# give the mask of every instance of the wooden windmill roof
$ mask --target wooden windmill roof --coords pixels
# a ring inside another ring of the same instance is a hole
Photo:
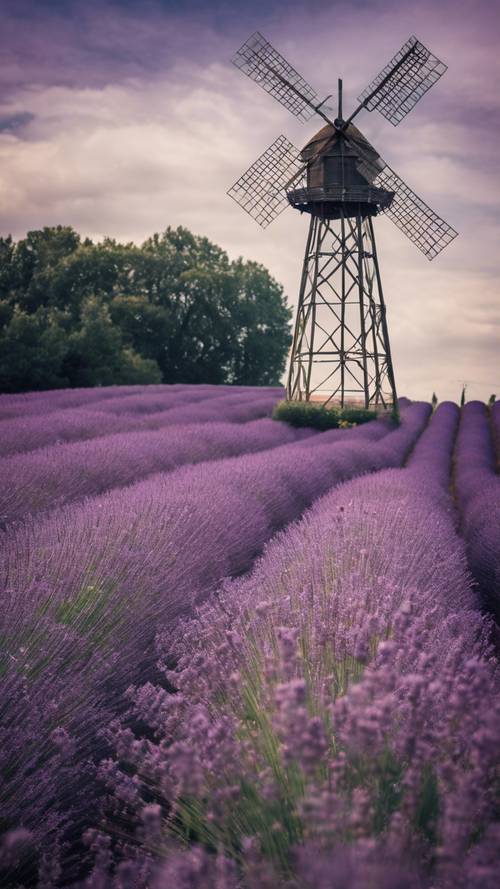
[[[302,149],[301,156],[304,161],[311,161],[324,152],[334,151],[340,140],[344,138],[344,134],[353,143],[353,147],[359,146],[359,154],[367,157],[369,161],[377,166],[380,158],[378,153],[359,130],[350,122],[344,131],[340,132],[331,124],[327,124],[316,133]]]

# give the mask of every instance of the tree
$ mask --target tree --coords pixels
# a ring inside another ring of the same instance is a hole
[[[194,235],[184,227],[180,226],[176,229],[168,227],[164,233],[154,235],[145,241],[141,249],[141,259],[137,268],[136,293],[140,292],[138,287],[142,286],[142,292],[148,295],[149,301],[167,305],[182,298],[182,275],[194,269],[215,272],[229,270],[229,261],[226,253],[206,238]]]
[[[291,310],[287,307],[282,286],[277,283],[263,266],[253,262],[244,262],[240,258],[234,265],[234,273],[238,289],[237,309],[235,313],[234,328],[237,332],[239,349],[234,368],[234,383],[244,385],[277,385],[284,369],[287,353],[291,340],[289,329]]]
[[[120,329],[113,324],[108,307],[97,297],[93,296],[84,301],[79,328],[71,333],[63,366],[73,386],[104,386],[116,384],[153,383],[161,382],[161,374],[156,362],[143,358],[132,349],[124,347]]]
[[[9,392],[49,389],[68,386],[68,380],[63,369],[63,363],[68,349],[64,331],[55,315],[41,308],[31,315],[16,306],[9,321],[0,334],[0,391]]]
[[[135,293],[142,285],[136,282],[140,251],[134,244],[121,245],[110,239],[105,239],[102,243],[95,245],[91,243],[80,244],[71,254],[64,257],[55,268],[51,268],[47,273],[50,282],[46,290],[46,298],[54,305],[68,307],[76,316],[81,309],[83,301],[91,296],[99,296],[109,305],[117,295]]]
[[[156,361],[159,366],[163,368],[164,364],[164,357],[171,334],[176,324],[176,315],[170,309],[158,304],[152,304],[145,295],[117,295],[109,304],[109,310],[113,323],[120,328],[124,342],[128,344],[144,357]]]
[[[8,378],[3,387],[37,388],[41,385],[105,385],[126,381],[201,382],[263,385],[278,383],[289,343],[290,314],[282,288],[262,265],[240,259],[231,263],[225,251],[206,238],[195,235],[182,226],[153,235],[140,247],[106,238],[98,245],[82,237],[70,227],[59,226],[31,232],[16,244],[10,237],[0,239],[0,332],[10,350],[14,341],[19,342],[20,362],[26,358],[25,370],[12,371],[5,365]],[[66,347],[55,348],[52,366],[44,345],[58,332]],[[40,364],[35,360],[36,336],[40,336]]]
[[[16,283],[13,262],[15,247],[12,237],[10,235],[6,238],[0,237],[0,300],[6,300],[10,298],[14,289]]]
[[[166,346],[163,366],[164,378],[173,381],[191,383],[206,382],[216,384],[232,382],[232,359],[235,348],[237,332],[234,325],[234,279],[229,271],[216,271],[198,267],[183,272],[179,277],[178,299],[174,307],[176,314],[176,322]]]
[[[46,227],[42,230],[28,232],[27,237],[16,244],[12,257],[12,277],[16,293],[16,300],[22,309],[29,312],[35,311],[41,306],[53,304],[51,297],[56,272],[62,262],[76,250],[80,243],[80,236],[70,227],[59,226],[55,227]]]

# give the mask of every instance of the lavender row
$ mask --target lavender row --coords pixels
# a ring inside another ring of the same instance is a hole
[[[202,422],[215,421],[223,419],[230,422],[239,423],[265,416],[270,416],[279,398],[274,390],[263,389],[260,393],[254,393],[245,395],[237,394],[226,394],[197,404],[193,407],[189,404],[180,404],[167,411],[156,412],[142,419],[141,424],[143,428],[158,428],[158,426],[170,426],[196,422]]]
[[[260,395],[273,395],[277,398],[282,394],[282,390],[264,387],[240,387],[197,385],[151,385],[130,387],[107,387],[100,389],[67,390],[37,393],[39,397],[30,399],[27,395],[22,409],[3,404],[0,395],[0,430],[9,428],[2,421],[10,419],[20,420],[49,414],[56,411],[83,410],[92,410],[122,414],[144,414],[165,410],[171,407],[224,397],[234,401],[247,399],[251,400]]]
[[[495,441],[497,462],[497,468],[500,472],[500,401],[496,401],[491,407],[491,419]]]
[[[403,886],[413,889],[495,889],[500,865],[499,766],[500,702],[498,672],[489,644],[489,628],[468,575],[465,551],[443,497],[444,473],[439,441],[451,449],[457,411],[448,406],[435,415],[409,469],[386,471],[346,483],[316,503],[301,521],[275,538],[249,578],[227,582],[217,598],[202,605],[197,614],[157,637],[158,654],[168,685],[179,693],[169,695],[161,682],[129,690],[135,716],[150,728],[147,736],[135,736],[129,729],[112,725],[109,735],[116,755],[103,761],[100,773],[109,790],[106,831],[87,831],[86,841],[97,862],[87,887],[118,887],[124,873],[135,887],[254,889],[299,886],[305,889],[386,889]],[[119,822],[122,839],[114,843]]]
[[[262,391],[262,387],[220,386],[208,384],[151,384],[143,387],[138,385],[56,390],[8,395],[0,395],[0,420],[13,418],[19,416],[35,415],[58,409],[82,407],[86,408],[96,405],[100,407],[100,402],[116,400],[117,406],[123,397],[147,397],[153,395],[160,397],[176,393],[185,395],[189,398],[190,394],[201,392],[208,396],[230,391],[250,395]],[[277,397],[281,395],[282,390],[276,386]]]
[[[132,414],[139,418],[143,415],[149,415],[187,405],[195,405],[201,402],[209,402],[216,398],[227,400],[228,392],[226,387],[214,392],[210,392],[202,388],[193,388],[193,391],[177,390],[173,392],[147,392],[103,399],[95,404],[95,409],[106,414]],[[236,401],[242,401],[242,393],[233,393],[232,398]]]
[[[440,488],[449,492],[451,484],[452,464],[452,455],[458,427],[460,412],[458,406],[452,402],[442,402],[437,408],[433,416],[432,421],[428,428],[418,441],[406,464],[412,471],[425,473],[429,487],[435,492]]]
[[[23,826],[35,830],[40,842],[53,830],[76,824],[93,812],[97,790],[88,765],[99,732],[117,710],[120,692],[131,682],[154,676],[156,658],[152,647],[155,632],[169,626],[215,590],[223,578],[247,570],[275,529],[298,516],[314,497],[349,477],[388,465],[399,465],[427,422],[428,406],[414,405],[406,411],[401,427],[389,433],[383,423],[368,424],[357,431],[355,442],[317,444],[309,451],[305,441],[258,454],[187,467],[58,510],[4,534],[0,584],[5,589],[0,617],[4,651],[2,768],[9,777],[3,789],[2,810],[6,823],[15,826],[18,809],[23,811]],[[77,786],[83,789],[76,795],[71,789]]]
[[[42,416],[32,416],[5,421],[0,424],[0,458],[62,442],[90,439],[122,432],[161,428],[170,425],[209,422],[244,422],[271,414],[277,397],[271,392],[264,390],[264,394],[245,395],[241,394],[219,395],[202,403],[188,404],[154,412],[148,415],[108,413],[80,408],[54,411]]]
[[[195,388],[192,392],[185,392],[179,389],[174,392],[143,392],[135,394],[102,399],[95,405],[95,409],[107,414],[133,414],[139,417],[143,414],[152,414],[184,405],[194,405],[199,402],[210,401],[216,397],[227,397],[227,390],[222,390],[218,392],[209,392],[204,389]],[[236,393],[236,398],[241,397],[241,393]]]
[[[129,432],[38,449],[32,452],[18,454],[0,460],[0,523],[3,528],[30,515],[117,487],[122,487],[157,472],[171,471],[181,465],[270,449],[289,442],[305,440],[308,449],[317,445],[352,442],[366,437],[364,427],[356,427],[349,430],[337,429],[321,434],[309,429],[294,429],[285,424],[264,418],[242,424],[212,423],[172,426],[155,431]]]
[[[488,606],[500,619],[500,479],[495,470],[496,457],[487,410],[481,402],[469,402],[462,410],[455,457],[455,488],[462,520],[462,528],[466,543],[470,566]]]
[[[6,394],[0,395],[0,420],[9,419],[21,416],[40,414],[52,410],[92,405],[102,399],[131,395],[138,392],[145,391],[146,387],[132,386],[112,386],[103,388],[86,388],[55,390],[18,394]],[[155,385],[146,388],[157,391],[163,388]]]
[[[173,392],[144,392],[123,397],[105,399],[98,402],[97,409],[107,412],[148,414],[176,407],[205,401],[209,404],[214,404],[214,398],[218,402],[222,399],[224,404],[239,404],[261,397],[269,397],[274,402],[278,401],[283,395],[283,390],[279,388],[265,387],[242,388],[227,386],[186,386]]]
[[[178,385],[151,384],[145,385],[116,386],[54,390],[46,390],[37,392],[7,395],[0,395],[0,421],[18,417],[37,416],[51,411],[78,408],[91,409],[112,398],[118,402],[123,398],[140,396],[145,397],[151,395],[166,396],[186,390],[186,394],[195,387],[182,387]]]
[[[102,559],[109,576],[121,575],[120,538],[129,539],[131,525],[136,541],[129,568],[131,574],[134,560],[138,561],[137,570],[143,569],[143,588],[155,589],[160,581],[163,568],[160,555],[159,574],[145,575],[148,569],[147,560],[140,557],[141,547],[152,548],[151,532],[157,527],[158,552],[170,544],[160,527],[161,521],[176,521],[178,512],[192,515],[193,534],[198,522],[200,542],[204,526],[219,514],[224,537],[231,534],[251,551],[261,546],[267,533],[241,534],[254,522],[255,529],[271,517],[276,524],[282,524],[294,518],[306,503],[346,476],[371,469],[388,458],[386,440],[390,440],[392,461],[397,462],[398,457],[416,435],[422,422],[422,412],[413,407],[401,428],[388,434],[384,424],[368,424],[359,430],[356,448],[347,442],[318,444],[311,451],[297,444],[280,447],[262,454],[215,461],[202,465],[181,468],[169,474],[161,473],[132,485],[125,490],[118,489],[85,502],[64,507],[45,518],[29,519],[25,527],[4,534],[5,568],[5,583],[14,587],[19,602],[32,598],[26,594],[31,579],[55,575],[63,597],[80,589],[81,573],[86,574],[85,562],[91,562],[95,569]],[[237,509],[234,518],[226,519],[231,497],[242,498],[241,517]],[[84,539],[87,546],[80,559],[68,558],[70,551]],[[201,557],[203,565],[208,554],[216,551],[210,546]],[[240,561],[237,557],[233,568],[240,570]],[[221,551],[230,552],[232,547],[220,546]],[[62,568],[66,561],[70,567],[69,573]],[[182,548],[182,536],[175,546]],[[134,580],[125,592],[132,592]],[[230,573],[224,568],[217,576]],[[20,547],[25,550],[25,557],[20,556]],[[37,558],[37,565],[33,564],[33,552]],[[117,555],[110,559],[112,549]],[[219,495],[212,494],[218,487]]]
[[[96,495],[112,488],[122,487],[154,473],[171,471],[181,465],[260,451],[314,436],[313,430],[299,430],[267,418],[242,424],[213,423],[173,426],[155,431],[129,432],[44,448],[0,460],[0,523],[3,527],[26,516],[88,496]],[[341,429],[344,438],[353,434]]]
[[[79,504],[66,506],[44,518],[28,519],[25,527],[4,534],[4,585],[12,590],[20,610],[25,605],[28,614],[38,595],[36,591],[38,582],[50,583],[50,594],[63,599],[77,594],[92,565],[96,580],[124,578],[124,594],[133,593],[141,576],[140,591],[155,590],[166,594],[170,587],[163,562],[174,540],[163,532],[170,522],[173,528],[185,516],[187,540],[190,526],[199,540],[195,552],[186,545],[185,559],[201,560],[200,565],[215,563],[215,552],[221,551],[222,565],[214,570],[217,577],[240,570],[263,544],[275,528],[293,519],[309,504],[333,485],[360,473],[400,464],[427,422],[429,406],[417,404],[408,409],[399,428],[389,432],[383,423],[371,423],[349,433],[347,440],[330,443],[330,432],[315,438],[313,449],[305,441],[279,447],[265,453],[216,461],[179,469],[172,473],[155,475],[124,490],[119,489]],[[223,541],[232,535],[234,540],[220,546],[202,545],[205,524],[217,533],[218,514]],[[181,551],[184,537],[180,534],[174,548]],[[185,566],[172,563],[175,572],[179,569],[185,574]],[[236,510],[231,516],[231,499]],[[120,552],[126,542],[127,553]]]

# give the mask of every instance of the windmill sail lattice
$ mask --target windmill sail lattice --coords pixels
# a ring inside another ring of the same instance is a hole
[[[435,258],[459,233],[447,223],[420,198],[395,172],[388,164],[379,157],[376,166],[364,151],[357,165],[358,171],[371,181],[373,185],[393,193],[394,196],[389,206],[380,208],[408,238],[430,259]]]
[[[368,111],[377,110],[395,126],[410,112],[419,100],[446,71],[448,67],[429,51],[422,43],[412,36],[357,99]]]
[[[374,184],[380,187],[394,192],[394,197],[389,207],[382,210],[429,259],[434,259],[459,233],[429,207],[390,167],[386,166],[382,172],[376,177]]]
[[[334,401],[343,405],[350,400],[385,407],[396,402],[396,390],[373,222],[374,217],[382,212],[431,260],[457,236],[457,232],[423,201],[390,167],[352,122],[362,110],[377,110],[396,127],[444,72],[447,66],[412,36],[361,94],[358,106],[345,121],[342,116],[342,81],[339,81],[338,117],[331,121],[331,112],[312,87],[258,31],[247,40],[233,58],[234,64],[302,121],[317,113],[325,124],[300,152],[282,135],[248,169],[227,192],[264,228],[289,205],[311,216],[302,275],[287,386],[288,399]]]
[[[299,150],[281,134],[249,168],[227,192],[251,216],[265,229],[289,204],[286,191],[286,187],[291,178],[303,168]]]
[[[274,96],[278,101],[294,115],[303,121],[307,121],[315,112],[315,107],[319,102],[319,98],[313,89],[305,80],[269,42],[259,32],[255,32],[242,46],[232,58],[232,62],[267,92]]]

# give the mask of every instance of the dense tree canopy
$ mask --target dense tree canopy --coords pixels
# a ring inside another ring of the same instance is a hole
[[[141,247],[108,239],[96,244],[79,236],[71,227],[58,226],[28,233],[26,238],[16,243],[9,237],[0,239],[0,389],[6,392],[62,387],[154,382],[200,382],[261,385],[277,384],[284,367],[289,340],[290,313],[282,288],[262,265],[247,260],[230,261],[226,253],[208,240],[181,227],[153,235]]]

